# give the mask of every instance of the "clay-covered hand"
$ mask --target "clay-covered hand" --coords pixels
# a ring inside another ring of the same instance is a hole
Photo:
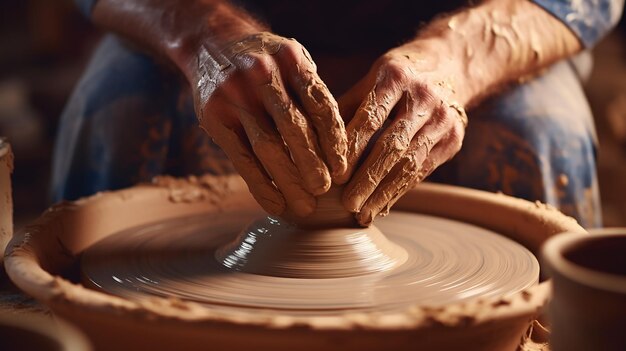
[[[389,52],[377,60],[368,74],[339,100],[340,109],[343,116],[353,116],[346,128],[348,136],[348,171],[338,181],[348,183],[343,194],[343,203],[348,210],[356,213],[356,218],[361,225],[369,225],[378,214],[386,214],[393,203],[416,183],[421,181],[440,165],[454,156],[460,149],[464,135],[467,119],[463,106],[456,102],[453,82],[444,61],[430,55],[422,54],[416,50],[400,47]]]
[[[226,153],[248,185],[255,199],[271,214],[280,214],[287,210],[299,216],[305,216],[314,211],[316,203],[315,196],[325,193],[331,185],[331,180],[343,175],[346,169],[346,151],[347,145],[344,123],[340,116],[337,103],[316,72],[316,67],[306,49],[295,40],[284,38],[265,31],[241,38],[220,48],[210,44],[202,45],[198,48],[196,74],[192,74],[191,85],[194,93],[196,110],[201,126]]]

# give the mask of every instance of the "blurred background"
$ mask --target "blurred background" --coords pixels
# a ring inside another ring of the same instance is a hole
[[[0,4],[0,135],[9,137],[15,152],[14,193],[15,223],[18,228],[32,220],[50,205],[48,196],[52,149],[59,117],[64,105],[101,34],[82,17],[71,0],[2,0]],[[605,226],[626,226],[626,24],[623,18],[619,28],[596,47],[594,70],[586,89],[595,116],[600,142],[599,155],[599,177],[602,196]]]

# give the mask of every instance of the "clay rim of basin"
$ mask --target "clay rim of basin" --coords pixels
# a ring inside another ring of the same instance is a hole
[[[345,313],[334,316],[288,316],[272,310],[265,313],[225,313],[190,302],[156,297],[145,301],[131,301],[85,288],[44,270],[46,255],[42,251],[51,250],[56,243],[58,251],[54,259],[72,262],[84,248],[85,243],[63,242],[61,231],[70,231],[64,225],[77,224],[63,222],[69,217],[77,218],[79,212],[99,214],[106,210],[119,212],[131,202],[160,206],[153,216],[166,215],[172,217],[220,210],[245,203],[253,201],[242,179],[237,176],[221,177],[206,176],[201,178],[177,179],[162,176],[152,184],[146,184],[119,191],[102,193],[75,202],[58,204],[49,209],[33,224],[16,233],[5,253],[6,269],[13,282],[28,294],[58,310],[116,316],[123,314],[137,321],[170,322],[180,321],[204,324],[222,324],[280,329],[307,327],[316,330],[348,330],[359,328],[382,330],[421,328],[436,325],[465,328],[469,323],[473,325],[491,322],[495,319],[524,318],[530,319],[538,315],[549,298],[551,285],[546,281],[508,297],[478,299],[460,304],[452,304],[436,309],[415,305],[401,312],[384,313],[376,312]],[[573,220],[549,206],[496,194],[444,185],[421,184],[397,202],[395,209],[447,217],[489,228],[521,243],[536,253],[546,238],[563,231],[585,233],[584,229]]]
[[[577,233],[563,233],[549,239],[544,246],[542,250],[543,257],[547,264],[552,275],[558,274],[585,286],[590,286],[602,290],[624,294],[626,294],[626,276],[622,275],[614,274],[583,266],[567,258],[567,253],[574,249],[578,249],[584,252],[584,245],[602,240],[620,237],[621,239],[626,240],[626,228],[609,228],[605,229],[593,229],[588,232],[592,235],[584,235]]]

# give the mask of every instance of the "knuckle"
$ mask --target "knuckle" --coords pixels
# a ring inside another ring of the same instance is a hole
[[[451,121],[452,123],[452,116],[447,109],[442,103],[439,103],[433,108],[432,112],[433,118],[434,116],[440,125],[446,125],[450,124]]]
[[[404,178],[408,175],[413,174],[419,169],[420,165],[420,159],[417,152],[412,152],[405,156],[406,161],[402,171]]]
[[[405,64],[396,60],[392,59],[386,63],[385,68],[385,73],[387,77],[393,81],[400,82],[407,82],[410,80],[411,74],[409,67]]]
[[[407,150],[410,142],[410,138],[404,133],[392,133],[384,137],[382,141],[383,148],[385,149],[387,153],[392,154],[397,154],[402,153]]]
[[[420,118],[425,114],[432,118],[437,117],[441,117],[442,113],[440,106],[442,103],[440,98],[435,94],[433,92],[427,84],[418,80],[408,83],[410,84],[407,90],[410,94],[410,98],[415,101],[416,108],[420,109],[415,111],[419,113]]]
[[[464,137],[463,131],[460,131],[455,127],[451,134],[450,139],[451,144],[453,153],[452,155],[454,155],[458,153],[461,149],[463,142],[463,135]]]
[[[266,55],[255,55],[251,57],[251,62],[250,69],[254,76],[258,79],[265,81],[269,81],[274,71],[275,67],[274,63],[272,59]]]
[[[386,153],[391,154],[396,154],[400,153],[406,149],[406,148],[402,141],[400,137],[393,136],[395,137],[389,137],[384,139],[383,142],[383,147],[386,151]]]
[[[299,64],[301,60],[303,53],[303,48],[301,44],[294,39],[285,42],[282,46],[280,51],[280,55],[284,57],[288,62],[295,64]]]
[[[430,119],[428,123],[432,125],[436,130],[445,131],[450,130],[453,125],[453,120],[449,117],[451,117],[443,106],[438,105],[430,109]]]
[[[411,89],[412,94],[418,99],[423,101],[428,104],[435,104],[439,102],[436,95],[428,84],[421,81],[415,81]]]
[[[451,137],[455,139],[455,140],[462,141],[463,138],[465,134],[465,128],[462,122],[460,121],[456,121],[453,125],[451,132]]]
[[[397,120],[395,125],[394,128],[394,132],[397,133],[407,134],[409,130],[413,128],[415,122],[412,121],[408,119],[401,119]]]
[[[417,177],[416,177],[418,181],[422,181],[424,179],[429,175],[437,168],[437,164],[431,160],[427,159],[420,167],[420,168],[417,173]]]

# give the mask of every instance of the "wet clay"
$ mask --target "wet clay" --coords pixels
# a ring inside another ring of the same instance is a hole
[[[255,199],[271,214],[282,214],[287,208],[302,217],[310,214],[315,208],[315,196],[325,193],[331,185],[331,175],[334,180],[346,171],[346,153],[347,143],[344,123],[339,113],[337,104],[326,86],[316,73],[317,69],[306,49],[294,40],[281,37],[268,32],[262,32],[245,37],[218,49],[209,45],[202,45],[195,70],[196,80],[195,104],[199,112],[200,125],[226,153],[232,161],[239,174],[243,175]],[[232,93],[239,84],[242,89],[253,87],[254,97],[244,97]]]
[[[284,221],[303,229],[332,228],[354,228],[358,227],[354,214],[345,209],[341,201],[341,197],[344,191],[344,186],[340,185],[333,185],[326,193],[315,198],[315,205],[313,211],[308,215],[303,217],[296,214],[292,211],[288,210],[280,216]]]
[[[390,241],[376,227],[362,228],[332,228],[304,229],[272,217],[265,217],[252,222],[234,241],[220,248],[215,252],[215,256],[222,266],[249,273],[271,276],[305,279],[314,278],[318,279],[351,277],[364,275],[388,270],[398,266],[405,262],[408,254],[403,248]]]
[[[386,271],[403,263],[407,258],[407,251],[387,239],[377,227],[359,228],[354,220],[354,216],[343,207],[340,201],[343,186],[333,186],[327,193],[317,198],[315,211],[307,217],[299,217],[287,212],[282,218],[262,216],[239,230],[240,234],[228,243],[217,249],[215,256],[222,266],[245,272],[264,275],[297,278],[313,278],[320,279],[358,276],[376,272]]]
[[[253,53],[274,55],[279,56],[280,50],[298,50],[302,52],[290,53],[289,59],[299,58],[299,62],[289,62],[295,65],[295,70],[300,78],[290,84],[296,91],[303,106],[299,106],[311,121],[318,135],[317,136],[310,134],[310,129],[300,134],[307,138],[297,141],[306,143],[305,147],[310,151],[318,151],[314,138],[319,138],[320,146],[330,165],[333,178],[337,177],[345,172],[347,165],[345,155],[347,146],[347,142],[344,132],[345,128],[343,119],[339,117],[338,107],[325,83],[317,76],[317,67],[308,51],[297,43],[295,39],[287,39],[268,32],[262,32],[247,37],[229,46],[221,52],[229,58]],[[277,81],[278,77],[274,71],[266,87],[278,96],[284,95],[281,83]],[[302,115],[294,103],[288,103],[278,107],[282,109],[290,110],[290,116]],[[294,137],[293,131],[281,130],[280,121],[276,121],[283,137]],[[312,168],[325,168],[324,164],[318,164],[315,159]],[[330,182],[324,185],[324,190],[328,189]],[[286,76],[290,73],[280,72]],[[279,61],[285,60],[279,57]],[[281,77],[285,80],[289,77]],[[297,127],[302,127],[298,123]]]
[[[241,222],[255,218],[254,214],[233,210],[219,215],[176,219],[127,230],[112,236],[88,249],[83,255],[82,268],[85,284],[112,294],[139,301],[155,296],[190,300],[213,308],[253,312],[259,309],[279,310],[291,314],[329,314],[344,310],[401,311],[414,304],[435,307],[481,297],[508,296],[537,284],[540,267],[533,255],[519,244],[487,230],[455,221],[404,212],[392,213],[378,223],[378,228],[354,229],[301,230],[270,217],[254,221],[235,242],[222,246],[241,230]]]
[[[533,255],[520,245],[494,233],[462,223],[408,213],[394,213],[376,226],[365,228],[355,227],[350,214],[340,204],[341,187],[337,187],[319,199],[315,213],[305,219],[295,216],[290,221],[257,213],[258,219],[249,213],[234,209],[219,215],[177,219],[123,231],[93,246],[83,254],[82,269],[85,284],[109,293],[132,299],[140,299],[153,296],[172,297],[198,302],[214,308],[232,308],[269,309],[323,313],[327,311],[365,309],[377,310],[400,309],[415,303],[438,306],[478,297],[511,295],[538,282],[539,266]]]
[[[439,302],[430,300],[424,291],[417,296],[408,288],[396,292],[394,287],[403,285],[402,279],[418,279],[402,272],[407,269],[423,272],[431,278],[477,267],[479,248],[473,248],[473,240],[463,240],[463,254],[443,252],[441,247],[431,246],[419,252],[408,251],[419,244],[415,238],[442,236],[445,241],[456,236],[502,236],[514,240],[536,253],[545,239],[562,231],[585,232],[575,221],[550,207],[500,195],[442,185],[422,184],[400,199],[387,219],[392,227],[384,228],[385,221],[376,224],[388,240],[407,251],[407,261],[394,263],[389,269],[335,278],[303,278],[293,294],[289,290],[297,279],[271,274],[264,275],[226,267],[215,257],[214,252],[232,243],[241,230],[263,213],[248,191],[245,182],[239,177],[205,177],[184,179],[160,178],[154,182],[119,191],[99,194],[76,202],[55,205],[32,224],[16,233],[7,250],[5,263],[8,274],[16,285],[51,308],[54,313],[79,325],[101,350],[169,349],[203,350],[209,344],[215,349],[313,350],[326,349],[357,350],[404,349],[473,350],[516,350],[533,319],[537,318],[549,297],[550,283],[544,282],[517,290],[509,285],[509,293],[495,290],[458,289],[452,282],[436,293]],[[94,271],[106,273],[119,295],[73,283],[59,272],[70,272],[84,252],[90,252]],[[419,265],[438,260],[451,263],[453,267],[435,271]],[[182,289],[165,292],[150,280],[179,277],[163,285]],[[99,245],[107,245],[109,251],[106,263],[96,255]],[[393,220],[397,215],[415,219],[419,224]],[[345,297],[325,292],[321,287],[347,292]],[[441,235],[442,220],[456,228]],[[130,233],[117,244],[108,241],[123,232]],[[484,278],[511,281],[517,274]],[[502,267],[522,267],[508,264],[513,256],[505,255]],[[450,291],[448,303],[440,298],[441,290]],[[462,256],[470,256],[473,266],[464,266]],[[111,271],[127,274],[116,282]],[[278,294],[274,295],[255,292],[256,288]],[[205,286],[218,283],[222,284],[211,291]],[[497,247],[489,257],[501,257]],[[462,277],[481,278],[464,272]],[[131,292],[131,283],[140,289]],[[159,273],[147,277],[143,272]],[[383,248],[388,257],[396,257]]]

